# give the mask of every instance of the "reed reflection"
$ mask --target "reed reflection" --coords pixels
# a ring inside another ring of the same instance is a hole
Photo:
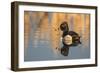
[[[48,60],[54,60],[71,59],[78,59],[89,58],[90,56],[90,50],[89,46],[90,36],[90,15],[88,14],[69,13],[53,12],[41,12],[25,11],[24,14],[24,46],[24,55],[25,61],[31,61]],[[63,29],[61,29],[61,24],[64,24],[64,25],[62,25]],[[66,23],[68,25],[65,25]]]

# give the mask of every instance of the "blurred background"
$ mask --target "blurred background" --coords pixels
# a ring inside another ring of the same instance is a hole
[[[70,59],[80,59],[89,58],[90,56],[90,49],[89,44],[90,38],[89,34],[90,36],[90,15],[88,14],[71,13],[67,13],[44,12],[25,11],[24,14],[24,26],[25,24],[24,29],[25,49],[24,53],[25,61],[36,61],[49,60],[53,60]],[[69,55],[66,57],[65,57],[59,53],[61,52],[56,48],[60,48],[64,45],[62,45],[61,35],[62,37],[62,32],[59,27],[60,27],[60,25],[65,21],[67,22],[69,27],[69,31],[73,31],[79,34],[80,37],[81,35],[81,42],[83,43],[78,46],[74,47],[70,47],[69,51]]]

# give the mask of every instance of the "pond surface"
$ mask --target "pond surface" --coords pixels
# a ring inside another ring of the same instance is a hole
[[[79,14],[79,15],[76,14],[76,16],[71,14],[67,14],[67,13],[63,16],[66,16],[64,17],[69,16],[68,19],[69,26],[70,30],[75,31],[81,36],[80,42],[81,40],[82,44],[80,44],[77,46],[73,47],[69,47],[69,49],[68,56],[66,56],[62,55],[60,49],[56,49],[63,46],[61,38],[61,34],[58,34],[62,32],[59,29],[58,31],[59,25],[56,26],[56,24],[59,24],[60,22],[58,23],[59,20],[56,19],[58,18],[57,15],[58,15],[60,20],[62,16],[60,14],[60,17],[58,12],[58,14],[52,13],[47,13],[43,12],[43,15],[40,11],[40,13],[27,11],[26,14],[25,12],[27,18],[25,20],[25,40],[26,42],[24,43],[28,42],[27,43],[26,45],[25,43],[24,56],[24,61],[39,61],[56,60],[61,60],[78,59],[85,59],[90,58],[90,47],[89,43],[90,45],[89,38],[90,40],[89,34],[89,30],[86,29],[89,29],[89,21],[85,21],[88,19],[89,20],[87,15],[89,14],[83,15]],[[82,17],[80,22],[78,21],[77,20],[79,18],[81,17]],[[84,24],[85,25],[80,25],[80,23]],[[36,15],[37,13],[38,17],[33,15]],[[77,16],[79,17],[77,18],[75,18]],[[76,23],[77,25],[75,28]],[[76,19],[77,22],[75,22]],[[64,13],[61,14],[63,15]],[[29,16],[29,20],[28,18]],[[62,20],[63,22],[63,19]]]

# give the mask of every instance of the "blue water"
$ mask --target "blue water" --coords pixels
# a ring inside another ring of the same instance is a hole
[[[37,41],[38,45],[36,46],[32,44],[34,44],[32,38],[30,38],[29,46],[26,50],[25,48],[25,59],[23,60],[28,61],[43,61],[47,60],[45,61],[50,60],[63,60],[67,59],[65,60],[72,59],[83,59],[90,58],[90,49],[89,44],[88,42],[87,46],[83,44],[79,44],[78,46],[72,47],[69,48],[69,52],[68,56],[63,56],[60,52],[59,50],[57,53],[57,54],[53,52],[53,50],[51,49],[53,49],[51,45],[50,46],[50,41],[43,40],[39,40]],[[56,48],[55,50],[57,51]],[[34,40],[36,40],[35,38]],[[83,42],[84,44],[84,41]]]

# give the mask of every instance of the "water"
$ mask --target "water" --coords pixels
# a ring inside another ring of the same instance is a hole
[[[25,24],[25,27],[26,27],[25,29],[25,33],[29,33],[25,35],[25,37],[27,36],[27,38],[25,38],[25,43],[27,42],[27,44],[25,44],[25,49],[24,49],[24,61],[70,60],[69,59],[87,59],[87,58],[90,58],[90,45],[89,44],[91,43],[89,42],[90,40],[89,39],[90,37],[89,37],[89,21],[86,21],[86,20],[89,20],[89,18],[88,18],[89,16],[87,14],[76,14],[76,16],[75,16],[75,14],[73,15],[73,14],[68,14],[66,13],[66,14],[65,13],[45,13],[45,12],[38,12],[37,14],[36,12],[25,12],[28,13],[26,14],[27,15],[27,20],[24,21],[28,21],[29,20],[29,22],[27,24]],[[59,28],[60,22],[62,22],[64,20],[60,18],[64,18],[64,16],[66,16],[67,15],[68,17],[65,17],[66,18],[66,20],[69,20],[69,21],[67,21],[70,24],[70,30],[72,30],[78,33],[81,36],[81,42],[83,43],[78,45],[78,46],[72,47],[69,48],[69,53],[68,56],[63,56],[59,50],[59,49],[56,49],[56,48],[61,48],[62,47],[62,41],[61,41],[61,31],[57,29]],[[78,21],[76,22],[76,21],[74,21],[74,18],[76,20],[81,17],[81,19],[80,22]],[[27,30],[26,28],[29,28],[30,30]],[[26,27],[26,25],[31,27]],[[60,17],[60,16],[63,16],[63,17]],[[37,17],[37,19],[34,18]],[[75,27],[75,25],[78,25]],[[84,32],[87,31],[87,33]],[[76,17],[78,15],[78,17]],[[70,16],[72,17],[70,18]],[[28,17],[30,18],[28,19]],[[73,26],[73,28],[71,28]],[[28,32],[26,32],[26,31],[28,31]],[[74,24],[74,23],[76,23]],[[80,24],[80,23],[82,23]],[[56,25],[56,24],[58,24]],[[40,14],[41,13],[41,14]],[[60,15],[59,15],[60,14]],[[62,15],[61,15],[62,14]],[[33,16],[32,16],[33,15]],[[35,15],[35,16],[34,16]],[[50,15],[50,16],[49,16]],[[69,19],[68,19],[69,18]],[[36,22],[37,21],[37,22]],[[72,21],[73,21],[73,22]],[[83,27],[84,26],[84,27]],[[79,28],[80,28],[80,29]],[[82,29],[81,29],[82,28]],[[27,46],[26,46],[27,45]]]

